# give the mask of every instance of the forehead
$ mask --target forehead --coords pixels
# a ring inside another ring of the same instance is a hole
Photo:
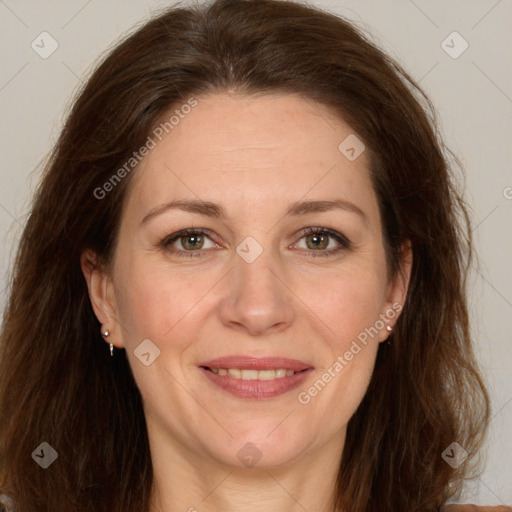
[[[310,200],[338,197],[357,200],[371,209],[377,208],[368,170],[368,161],[365,152],[352,161],[338,148],[344,140],[353,141],[354,133],[350,126],[323,106],[294,94],[235,96],[226,93],[197,97],[196,107],[180,111],[179,105],[162,117],[162,122],[168,121],[178,109],[180,116],[174,115],[172,128],[159,140],[154,137],[156,145],[144,159],[136,170],[128,200],[130,210],[144,210],[174,199],[191,198],[224,203],[228,210],[246,207],[252,203],[275,207],[280,204],[286,205],[305,196]]]

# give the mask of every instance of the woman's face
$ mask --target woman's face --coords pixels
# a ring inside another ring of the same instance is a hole
[[[108,341],[125,348],[133,373],[142,395],[152,448],[164,444],[193,457],[235,465],[270,467],[290,463],[324,449],[340,456],[347,423],[362,399],[370,380],[379,343],[387,338],[386,326],[395,324],[404,296],[407,278],[388,281],[384,244],[377,199],[371,184],[366,153],[349,126],[318,105],[297,95],[238,96],[215,94],[198,98],[196,107],[180,110],[179,122],[150,151],[135,172],[126,200],[111,274],[96,274],[102,286],[93,287],[92,296],[99,319],[112,332]]]

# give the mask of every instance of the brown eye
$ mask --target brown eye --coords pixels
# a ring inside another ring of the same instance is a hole
[[[161,244],[168,251],[178,256],[202,256],[207,250],[217,248],[219,247],[211,238],[208,233],[202,230],[186,229],[175,233],[163,240]]]
[[[177,239],[181,245],[181,249],[182,248],[186,250],[203,249],[204,239],[203,235],[195,234],[183,236]]]
[[[327,235],[315,233],[316,234],[308,235],[305,237],[307,248],[315,250],[315,249],[324,250],[328,248],[329,242],[329,236]]]
[[[305,229],[299,241],[296,245],[296,248],[303,249],[312,256],[328,256],[337,254],[341,251],[350,248],[350,241],[342,234],[330,229],[318,227],[310,227]]]

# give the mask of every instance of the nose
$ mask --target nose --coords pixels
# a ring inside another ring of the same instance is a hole
[[[276,258],[272,255],[270,250],[265,250],[258,258],[250,263],[237,255],[234,258],[234,267],[230,274],[229,283],[226,289],[226,295],[220,306],[220,313],[223,324],[231,328],[239,330],[255,336],[260,336],[272,332],[280,332],[291,325],[295,315],[293,297],[293,293],[283,278],[283,271]]]

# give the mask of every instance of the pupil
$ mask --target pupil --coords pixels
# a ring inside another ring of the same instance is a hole
[[[311,236],[311,242],[314,248],[320,248],[322,249],[326,247],[327,236],[319,234],[314,234],[312,235]]]
[[[201,236],[199,235],[187,235],[189,236],[185,237],[185,242],[184,247],[187,248],[198,248],[194,246],[196,246],[200,244],[201,240]]]

